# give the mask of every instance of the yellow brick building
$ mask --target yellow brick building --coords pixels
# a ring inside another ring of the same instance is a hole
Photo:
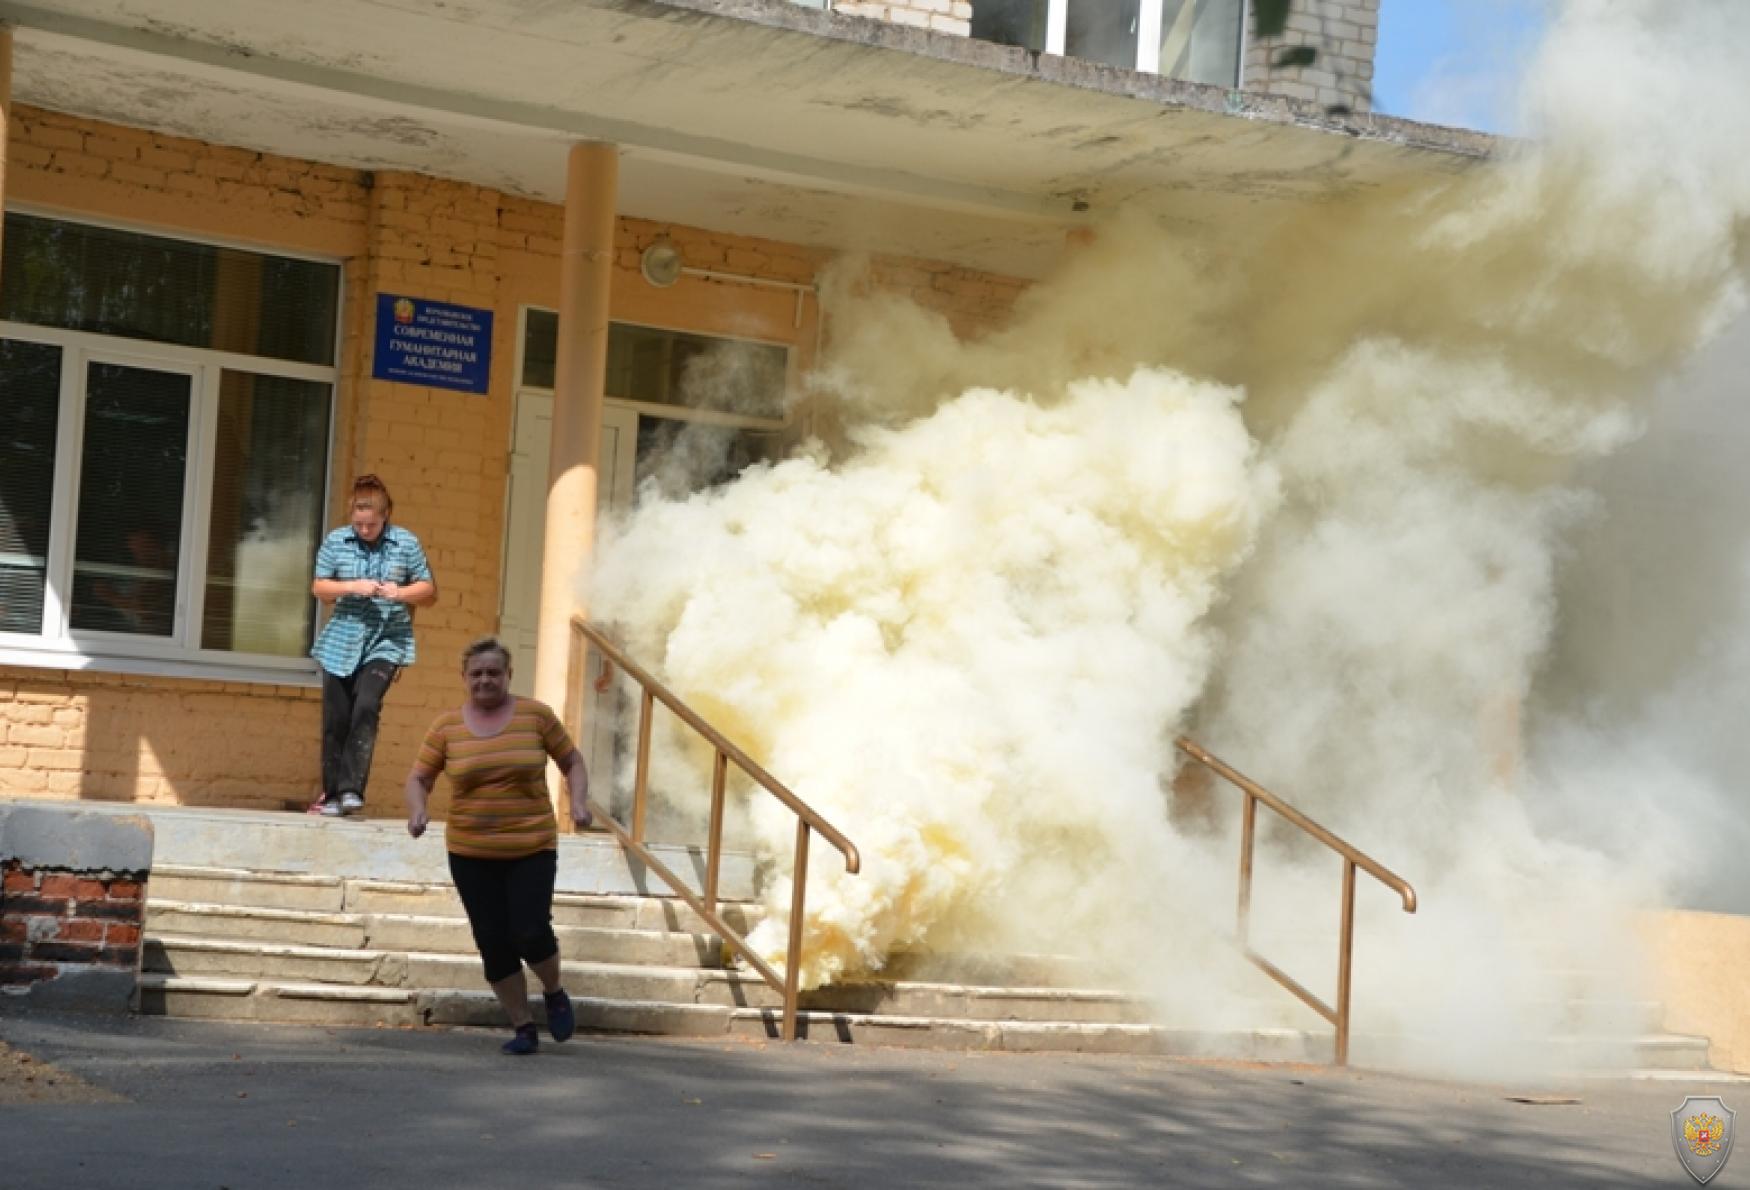
[[[20,105],[11,113],[8,205],[102,226],[140,226],[210,242],[250,243],[334,260],[342,266],[344,293],[328,520],[339,524],[350,475],[373,470],[391,484],[399,519],[425,539],[443,598],[418,618],[422,662],[409,670],[388,702],[376,776],[381,792],[394,791],[430,715],[456,698],[450,660],[470,638],[498,629],[508,454],[488,446],[510,441],[516,384],[512,366],[496,366],[489,396],[473,399],[371,378],[369,294],[397,291],[495,311],[494,359],[515,360],[519,309],[555,309],[562,212],[557,207],[474,186],[401,172],[366,173],[65,116]],[[96,656],[84,667],[0,666],[0,793],[272,808],[309,800],[315,775],[319,691],[301,671],[281,681],[232,681],[140,673],[138,659]],[[621,217],[616,230],[614,311],[617,320],[709,334],[735,331],[793,348],[800,369],[812,358],[817,310],[811,298],[797,320],[794,292],[722,279],[732,273],[807,287],[827,254],[792,245]],[[937,262],[894,260],[878,273],[972,329],[1001,315],[1021,282]],[[660,238],[720,277],[655,290],[638,273],[641,252]]]

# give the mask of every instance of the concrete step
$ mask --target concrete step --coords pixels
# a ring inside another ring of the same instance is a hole
[[[441,823],[434,823],[423,839],[411,840],[400,820],[375,818],[332,820],[300,813],[93,802],[81,807],[92,812],[147,816],[153,824],[155,874],[165,868],[211,869],[213,856],[223,856],[232,870],[251,872],[448,885],[450,879]],[[630,896],[666,895],[669,890],[605,833],[559,836],[557,889],[568,892]],[[717,886],[724,899],[737,902],[754,900],[754,859],[745,852],[725,852]],[[704,848],[653,842],[650,849],[695,892],[702,888],[705,866]]]
[[[800,999],[802,1009],[829,1016],[868,1017],[904,1017],[977,1021],[1053,1021],[1063,1023],[1145,1023],[1151,1011],[1144,999],[1115,991],[1060,987],[989,986],[886,980],[844,983],[804,993]]]
[[[684,901],[666,896],[617,896],[556,892],[553,903],[553,920],[556,925],[669,931],[704,934],[712,930]],[[403,914],[426,917],[449,917],[465,921],[464,910],[452,887],[403,882],[353,881],[347,887],[346,908],[354,912]],[[763,906],[747,902],[720,902],[719,912],[730,927],[745,934],[764,918]]]
[[[186,1018],[317,1024],[346,1027],[439,1025],[504,1028],[503,1011],[490,991],[345,988],[286,981],[173,976],[153,973],[141,976],[134,1006],[143,1014]],[[587,1031],[670,1036],[721,1036],[729,1033],[734,1010],[726,1006],[646,1002],[582,996],[572,998],[579,1028]],[[531,997],[531,1012],[544,1023],[544,1005],[538,996]]]
[[[1318,1061],[1307,1055],[1304,1036],[1284,1037],[1272,1030],[1194,1030],[1139,1023],[1032,1020],[972,1020],[845,1013],[803,1012],[798,1015],[798,1036],[810,1040],[857,1044],[939,1049],[1143,1054],[1259,1061]],[[742,1036],[772,1038],[781,1036],[781,1014],[778,1010],[738,1010],[732,1015],[731,1032]]]
[[[1642,1036],[1636,1041],[1633,1068],[1639,1070],[1698,1072],[1709,1070],[1709,1039],[1704,1037],[1665,1033]]]
[[[173,976],[151,972],[141,977],[136,1006],[141,1013],[194,1018],[331,1024],[336,1026],[421,1025],[504,1027],[502,1010],[489,990],[387,990],[259,979]],[[799,1013],[799,1033],[811,1039],[861,1044],[961,1049],[1179,1054],[1189,1056],[1223,1053],[1263,1059],[1281,1048],[1270,1036],[1166,1029],[1149,1025],[1015,1021],[957,1021],[934,1018],[807,1012]],[[734,1036],[774,1038],[780,1035],[781,1010],[775,1006],[749,1008],[590,996],[573,996],[579,1028],[593,1031],[674,1036]],[[542,1020],[542,1001],[531,996],[531,1011]]]
[[[258,872],[235,869],[181,867],[157,863],[150,874],[148,896],[154,900],[230,905],[240,907],[329,912],[344,911],[346,884],[339,877]]]
[[[722,942],[716,935],[673,931],[555,924],[554,929],[565,961],[718,968],[722,966]],[[366,914],[366,945],[377,949],[436,952],[475,955],[475,945],[467,922],[459,918]]]
[[[718,1004],[681,1004],[658,1000],[649,1001],[573,994],[573,1007],[579,1029],[606,1033],[688,1037],[721,1036],[729,1033],[735,1008]],[[448,989],[420,993],[426,1022],[431,1025],[481,1027],[503,1030],[506,1026],[503,1009],[487,989]],[[531,996],[531,1013],[545,1027],[544,1002],[537,996]]]
[[[383,913],[466,919],[461,903],[450,884],[272,873],[256,873],[235,869],[156,865],[147,889],[150,901],[313,912]],[[557,892],[554,899],[554,922],[563,925],[708,933],[708,927],[682,900],[666,897]],[[723,901],[718,909],[730,927],[745,933],[764,917],[763,908],[755,903]]]
[[[879,979],[963,984],[980,986],[1117,987],[1125,984],[1122,969],[1105,969],[1084,959],[1065,955],[1026,953],[1003,955],[958,953],[952,954],[931,954],[902,949],[894,951],[877,975]]]
[[[322,946],[343,949],[360,949],[366,945],[367,917],[357,914],[153,900],[148,901],[144,932],[147,939],[165,935],[210,937],[298,946]]]
[[[197,937],[276,943],[285,945],[474,954],[474,942],[466,920],[460,917],[418,917],[399,914],[357,913],[326,913],[152,900],[147,907],[146,938]],[[722,941],[714,935],[679,932],[555,924],[555,933],[567,960],[722,967]]]
[[[424,1014],[418,997],[413,991],[202,976],[189,977],[143,972],[136,987],[135,1010],[143,1014],[205,1019],[265,1021],[351,1027],[424,1024]]]
[[[406,985],[402,957],[375,950],[306,946],[263,941],[172,935],[159,935],[146,938],[142,954],[142,971],[153,975],[244,980],[263,979],[338,986],[402,988]]]
[[[663,1002],[679,1004],[714,1004],[727,1007],[775,1004],[782,1002],[777,992],[756,975],[736,971],[591,962],[567,962],[564,977],[570,987],[607,999]],[[481,985],[484,979],[477,956],[413,953],[406,955],[406,986],[426,990],[470,989]]]
[[[1639,1034],[1655,1034],[1662,1031],[1666,1007],[1660,1001],[1641,999],[1611,999],[1577,998],[1561,1003],[1558,1018],[1566,1030],[1581,1034],[1601,1033],[1608,1035]]]
[[[432,991],[481,987],[483,978],[478,957],[472,954],[293,945],[262,941],[157,934],[147,939],[143,968],[155,975],[290,982],[298,984]],[[736,1006],[756,1006],[780,1003],[779,995],[758,976],[730,970],[577,960],[567,957],[564,969],[568,984],[608,999]]]
[[[298,931],[253,934],[238,930],[233,923],[241,915],[203,912],[215,907],[196,906],[156,920],[147,930],[145,945],[171,951],[191,949],[197,941],[240,948],[239,954],[253,949],[294,952],[315,951],[343,956],[360,953],[436,953],[478,960],[467,926],[449,920],[366,916],[359,942],[301,941],[287,936]],[[585,927],[556,927],[555,932],[565,961],[714,969],[723,967],[721,945],[715,937],[650,931],[592,929]]]

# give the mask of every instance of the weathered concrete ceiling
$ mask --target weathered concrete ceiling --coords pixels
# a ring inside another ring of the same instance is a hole
[[[16,26],[14,98],[27,104],[241,146],[358,167],[411,169],[559,201],[566,144],[581,138],[607,139],[623,147],[620,209],[627,214],[813,244],[910,253],[1023,275],[1039,274],[1059,252],[1067,229],[1122,205],[1137,205],[1210,235],[1245,222],[1246,210],[1461,170],[1490,152],[1488,137],[1375,117],[1330,118],[1295,102],[1225,91],[800,8],[780,0],[7,0],[0,0],[0,20]]]

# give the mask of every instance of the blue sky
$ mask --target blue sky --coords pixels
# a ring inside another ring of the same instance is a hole
[[[1374,110],[1421,121],[1500,132],[1515,132],[1513,97],[1515,85],[1547,19],[1548,0],[1381,0],[1378,51],[1375,65]]]

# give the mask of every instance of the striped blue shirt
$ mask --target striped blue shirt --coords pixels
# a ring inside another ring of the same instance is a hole
[[[345,595],[337,600],[310,653],[325,671],[338,677],[347,677],[368,661],[385,660],[401,667],[412,664],[416,656],[411,607],[405,603],[365,596]],[[361,542],[350,525],[335,529],[324,538],[316,558],[314,578],[344,581],[367,579],[405,585],[433,579],[424,551],[413,533],[389,523],[373,546]]]

